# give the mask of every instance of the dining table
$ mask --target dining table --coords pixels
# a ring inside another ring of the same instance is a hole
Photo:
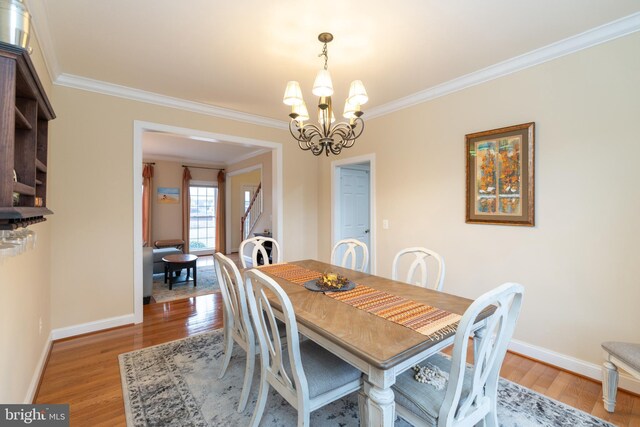
[[[396,416],[394,394],[392,389],[396,376],[453,343],[457,322],[473,301],[466,298],[405,283],[309,259],[285,263],[262,266],[257,268],[275,280],[286,291],[294,310],[299,332],[363,372],[363,387],[359,395],[360,426],[386,427],[394,425]],[[315,292],[306,288],[303,283],[319,278],[324,272],[341,275],[357,285],[355,290],[343,292]],[[486,318],[492,313],[488,310],[481,313],[476,321],[474,343],[482,339]],[[416,312],[432,313],[416,321],[411,320]],[[281,308],[275,298],[271,300],[277,316]]]

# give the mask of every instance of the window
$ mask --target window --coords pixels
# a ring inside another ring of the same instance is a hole
[[[244,190],[244,212],[246,212],[250,204],[250,203],[252,196],[252,192],[249,190]]]
[[[208,250],[215,250],[216,222],[216,212],[217,188],[209,186],[190,186],[190,197],[191,201],[190,208],[190,236],[189,247],[191,251]]]
[[[242,238],[243,240],[249,237],[249,233],[258,217],[262,211],[261,200],[256,200],[250,211],[248,211],[249,207],[258,187],[257,185],[242,185],[242,192],[243,196],[242,200],[243,206],[243,216],[246,214],[245,222],[243,223],[242,234],[243,232]]]

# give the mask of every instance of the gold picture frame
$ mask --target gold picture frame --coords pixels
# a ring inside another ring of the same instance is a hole
[[[466,145],[466,223],[526,226],[534,226],[534,146],[535,122],[522,124],[465,135]]]

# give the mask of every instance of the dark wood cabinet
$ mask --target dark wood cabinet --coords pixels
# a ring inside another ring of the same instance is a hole
[[[52,213],[47,207],[47,171],[48,123],[55,115],[29,56],[26,50],[16,46],[0,42],[0,229],[12,229],[22,227],[45,220],[44,216]]]

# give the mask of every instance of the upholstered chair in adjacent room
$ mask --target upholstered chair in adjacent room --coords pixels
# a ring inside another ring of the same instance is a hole
[[[311,412],[361,388],[361,372],[349,364],[310,340],[300,343],[294,310],[288,296],[277,282],[258,270],[254,269],[245,272],[246,285],[251,314],[260,344],[261,376],[258,398],[250,426],[258,427],[264,411],[270,385],[298,411],[298,427],[308,426]],[[283,347],[274,313],[274,307],[278,307],[284,318],[287,342]]]
[[[415,426],[433,426],[444,427],[461,426],[470,427],[482,422],[489,426],[498,426],[496,407],[499,373],[508,345],[513,333],[521,306],[524,289],[520,284],[506,283],[476,299],[468,308],[461,319],[455,337],[452,358],[437,354],[422,362],[423,368],[429,371],[426,377],[430,379],[428,383],[419,382],[415,379],[413,370],[406,371],[397,377],[396,384],[392,387],[395,395],[397,414]],[[486,319],[486,326],[482,332],[482,339],[474,345],[474,365],[467,365],[467,350],[477,317],[485,310],[495,308],[495,312]]]
[[[443,257],[437,253],[429,249],[421,247],[410,247],[402,250],[397,253],[393,261],[392,268],[392,279],[402,281],[410,284],[440,291],[442,291],[445,274],[445,265]],[[407,267],[406,271],[406,275],[401,275],[400,271],[403,266]],[[429,264],[435,268],[434,274],[429,274]]]
[[[640,344],[636,343],[620,342],[604,342],[601,346],[605,352],[606,358],[602,368],[603,376],[602,389],[603,387],[603,400],[605,409],[609,412],[614,412],[615,408],[618,383],[618,368],[622,369],[640,380]]]
[[[280,246],[276,240],[269,237],[258,236],[242,241],[239,247],[239,257],[243,268],[257,267],[259,265],[268,265],[274,263],[278,263],[282,262],[282,258]]]
[[[365,243],[355,239],[344,239],[337,242],[332,249],[331,258],[331,263],[343,267],[362,272],[364,272],[367,266],[368,260],[368,249]],[[343,256],[339,259],[339,255],[342,250],[344,250]]]

